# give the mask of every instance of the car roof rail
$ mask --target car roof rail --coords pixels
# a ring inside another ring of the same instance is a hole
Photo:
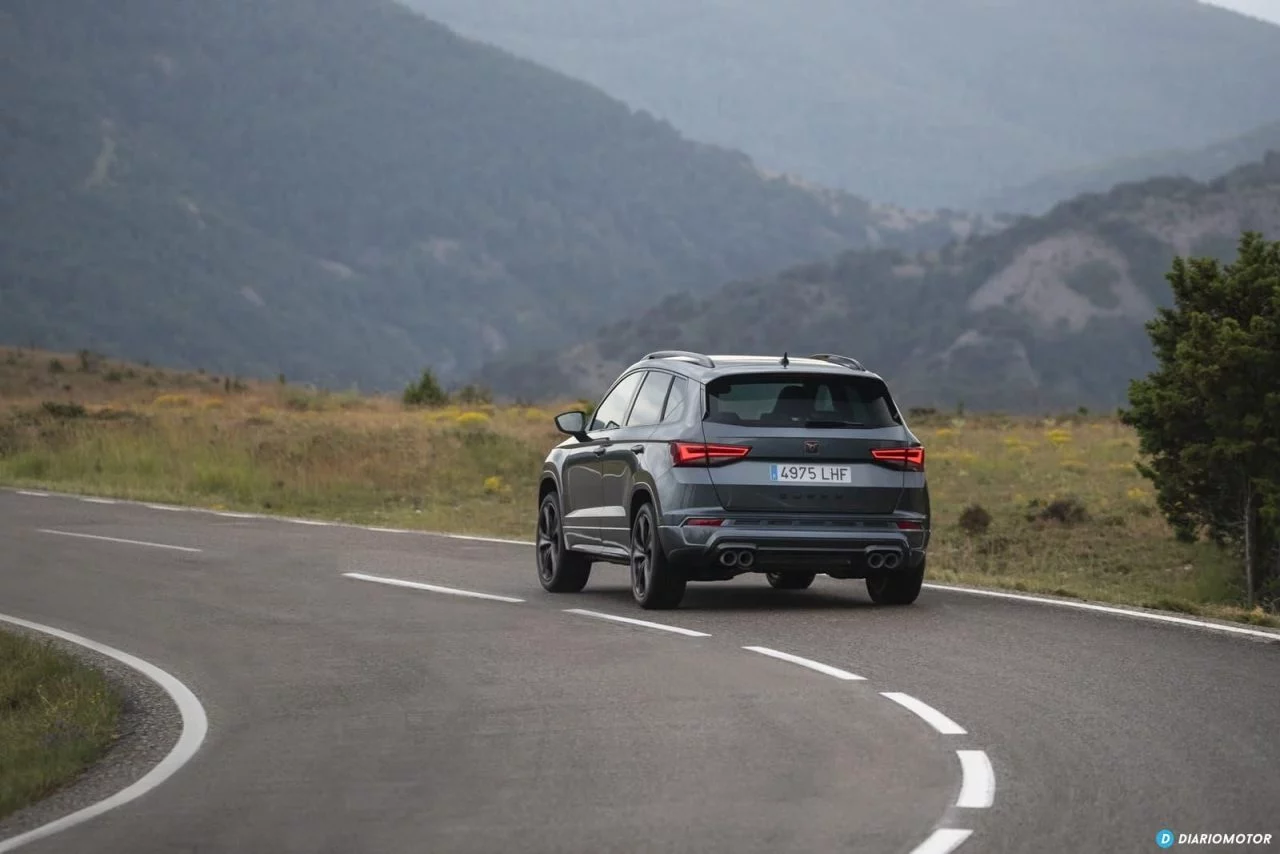
[[[716,363],[708,356],[703,354],[682,350],[662,350],[649,353],[645,358],[646,360],[663,359],[679,359],[691,361],[703,367],[710,368],[714,368]]]
[[[858,371],[864,371],[866,370],[861,363],[851,357],[835,354],[822,354],[814,354],[808,358],[825,361]]]

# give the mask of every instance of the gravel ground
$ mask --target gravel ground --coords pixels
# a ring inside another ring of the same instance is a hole
[[[50,796],[0,821],[0,841],[34,829],[106,798],[125,788],[140,778],[163,759],[177,741],[182,725],[177,707],[160,687],[138,672],[116,660],[68,642],[6,623],[0,623],[4,630],[52,643],[76,659],[99,670],[122,698],[122,711],[118,723],[118,739],[101,759],[80,776]]]

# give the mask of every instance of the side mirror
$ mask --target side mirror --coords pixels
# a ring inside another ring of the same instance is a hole
[[[581,441],[585,441],[589,438],[586,432],[586,424],[587,418],[585,413],[581,411],[568,411],[555,416],[555,424],[560,431]]]

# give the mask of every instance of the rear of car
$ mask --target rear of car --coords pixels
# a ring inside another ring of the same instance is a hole
[[[704,467],[718,507],[701,509],[664,533],[670,556],[696,579],[728,578],[747,571],[779,574],[823,572],[836,578],[871,578],[893,573],[922,574],[928,535],[929,503],[923,447],[904,422],[883,379],[871,373],[808,360],[793,360],[786,365],[725,367],[704,383],[699,442],[677,443],[672,451],[676,467]]]

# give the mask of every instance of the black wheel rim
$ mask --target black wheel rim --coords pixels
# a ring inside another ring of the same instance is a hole
[[[653,560],[652,527],[648,514],[641,511],[633,524],[631,550],[631,570],[633,591],[636,598],[643,599],[646,595],[650,585]]]
[[[537,552],[539,577],[545,582],[553,581],[556,571],[561,531],[557,511],[553,501],[544,503],[539,514],[537,534]]]

